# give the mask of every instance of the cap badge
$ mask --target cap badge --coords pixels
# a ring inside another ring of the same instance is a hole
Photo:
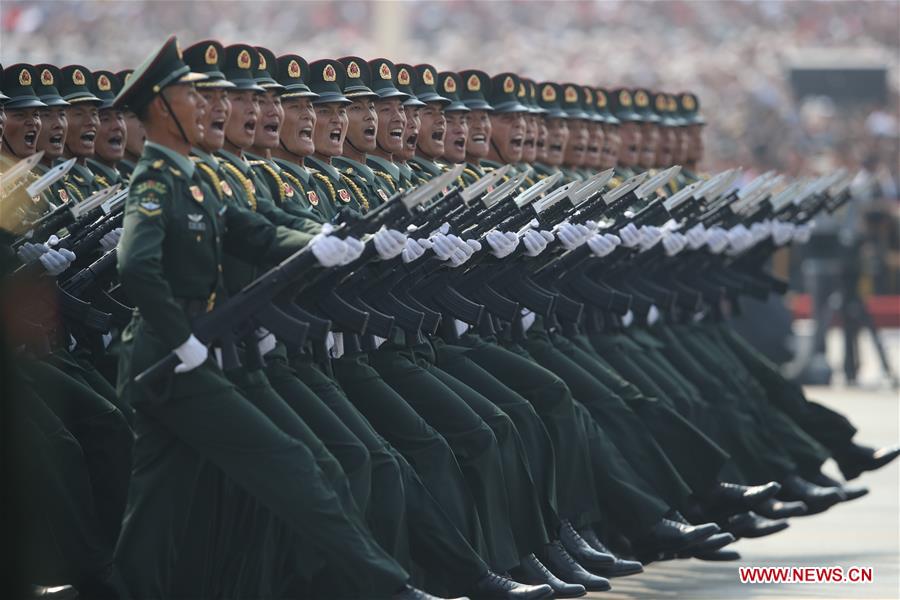
[[[682,96],[682,104],[686,111],[692,111],[696,109],[696,104],[693,96],[689,95],[690,94],[686,94]]]
[[[655,105],[656,111],[661,112],[665,112],[667,109],[667,102],[665,96],[660,94],[656,97],[655,101]]]
[[[209,45],[206,50],[204,57],[206,65],[215,65],[218,61],[218,52],[215,45]]]
[[[541,97],[544,102],[549,103],[555,102],[557,97],[555,88],[552,85],[548,84],[542,87]]]
[[[382,79],[387,80],[391,80],[392,78],[391,70],[386,63],[381,63],[379,70],[379,75]]]
[[[516,88],[515,87],[515,82],[511,76],[507,76],[504,81],[503,86],[503,92],[508,94],[510,93],[514,93]]]
[[[475,73],[469,76],[467,83],[467,89],[472,92],[476,92],[480,91],[481,87],[481,82],[479,78]]]
[[[85,85],[86,81],[83,72],[79,69],[74,69],[72,76],[72,80],[75,85]]]
[[[524,98],[526,95],[526,87],[524,83],[520,81],[519,88],[517,95],[520,98]]]
[[[258,70],[263,71],[267,69],[267,62],[265,56],[262,52],[259,52],[258,55],[259,62],[258,66]]]
[[[336,72],[334,68],[331,64],[327,64],[323,71],[323,80],[327,82],[336,82]]]
[[[241,69],[250,69],[252,63],[250,53],[246,50],[241,50],[237,58],[237,66]]]
[[[672,112],[676,112],[677,110],[677,104],[675,99],[674,96],[668,96],[667,99],[668,109]]]
[[[290,78],[297,79],[301,78],[301,68],[298,62],[292,59],[289,63],[287,71]]]
[[[49,69],[43,69],[41,73],[41,77],[40,77],[42,85],[47,86],[52,86],[54,83],[54,79],[52,74]]]
[[[578,94],[576,90],[573,86],[567,86],[564,91],[564,99],[565,103],[569,104],[578,103]]]
[[[623,106],[631,106],[632,102],[630,93],[626,90],[622,90],[619,94],[619,103]]]
[[[649,106],[649,100],[647,94],[642,90],[638,90],[634,95],[635,104],[639,107],[643,108]]]
[[[444,82],[444,90],[449,93],[455,93],[457,90],[456,80],[452,77],[447,77]]]
[[[596,90],[596,103],[597,107],[601,108],[605,108],[607,105],[607,98],[604,92],[600,90]]]
[[[423,73],[423,82],[427,85],[434,85],[434,76],[431,69],[426,68]]]
[[[405,68],[401,68],[398,73],[397,79],[399,84],[405,86],[410,84],[410,77],[409,72]]]
[[[104,74],[99,76],[97,83],[98,90],[103,92],[107,92],[111,90],[111,83],[108,77]]]
[[[583,91],[585,95],[587,105],[588,104],[592,104],[594,100],[593,96],[593,92],[590,88],[584,87]]]
[[[359,66],[355,61],[351,61],[347,67],[347,73],[350,78],[360,78],[360,70]]]

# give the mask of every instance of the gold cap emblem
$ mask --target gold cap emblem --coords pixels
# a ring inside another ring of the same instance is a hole
[[[585,101],[589,106],[589,104],[593,104],[594,100],[593,92],[590,88],[586,87],[584,87],[583,92],[585,96]]]
[[[267,62],[265,56],[262,52],[258,52],[258,60],[259,58],[258,70],[262,71],[267,69]]]
[[[678,111],[677,110],[677,104],[674,96],[667,96],[667,103],[669,111],[674,112]]]
[[[619,94],[619,103],[623,106],[631,106],[632,100],[630,93],[626,90],[622,90]]]
[[[639,90],[635,93],[634,98],[635,104],[639,107],[644,108],[649,106],[649,99],[646,93],[642,90]]]
[[[692,111],[696,109],[696,104],[695,100],[693,96],[689,94],[682,95],[682,104],[686,111]]]
[[[218,52],[215,45],[209,45],[206,50],[204,57],[206,65],[215,65],[218,61]]]
[[[75,85],[85,85],[86,81],[85,77],[83,73],[80,69],[74,69],[72,76],[72,80]],[[29,79],[30,81],[30,76]]]
[[[301,68],[298,62],[292,59],[289,63],[287,71],[290,78],[297,79],[301,78]]]
[[[434,76],[431,69],[426,68],[423,73],[423,82],[427,85],[434,85]]]
[[[476,74],[471,74],[467,81],[467,89],[472,92],[476,92],[480,91],[481,87],[481,82],[479,78]]]
[[[49,69],[43,69],[40,77],[42,85],[46,86],[50,86],[54,84],[54,79],[52,74]]]
[[[399,84],[405,86],[410,84],[410,75],[406,68],[401,68],[398,73],[397,78]]]
[[[550,84],[546,84],[542,87],[541,96],[542,100],[547,103],[551,103],[556,101],[557,97],[556,91],[554,87]]]
[[[448,93],[455,93],[457,90],[456,80],[452,77],[447,77],[444,82],[444,90]]]
[[[576,103],[578,101],[578,97],[577,90],[572,86],[567,86],[564,91],[564,99],[565,103],[570,104]]]
[[[379,70],[379,74],[382,79],[387,80],[391,80],[392,76],[390,68],[388,67],[387,63],[381,63]]]
[[[503,83],[503,93],[511,93],[515,92],[515,82],[511,76],[507,76]]]
[[[665,112],[668,107],[666,99],[664,95],[660,94],[656,96],[655,103],[655,108],[657,112]]]
[[[19,77],[19,81],[20,85],[25,86],[30,86],[32,83],[32,78],[30,73],[27,69],[23,68],[20,72]]]
[[[520,98],[524,98],[526,95],[526,87],[524,83],[520,82],[517,96]]]
[[[237,61],[237,66],[241,69],[250,69],[252,63],[250,54],[247,50],[243,50],[238,54]]]
[[[359,65],[355,61],[351,61],[347,67],[347,71],[348,77],[356,79],[361,76]]]
[[[336,72],[334,68],[331,64],[326,64],[326,65],[323,71],[323,80],[327,82],[332,82],[336,81]]]
[[[606,108],[607,104],[607,98],[605,94],[602,90],[596,90],[596,103],[597,107],[602,108]]]
[[[98,77],[97,82],[97,86],[99,91],[107,92],[111,90],[111,82],[109,78],[104,74],[103,74]]]

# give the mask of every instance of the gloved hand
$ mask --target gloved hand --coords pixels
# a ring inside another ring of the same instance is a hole
[[[480,250],[480,244],[474,240],[464,240],[455,235],[451,234],[446,237],[455,245],[456,253],[452,254],[449,260],[451,267],[456,268],[463,264],[473,255],[476,250]]]
[[[527,256],[534,257],[538,255],[546,248],[548,241],[542,233],[532,229],[528,229],[524,234],[522,238],[522,242],[526,249],[525,253]]]
[[[310,242],[310,248],[319,263],[324,267],[332,267],[341,264],[348,251],[347,245],[341,240],[327,234],[319,233]]]
[[[629,223],[618,231],[618,235],[622,242],[622,245],[627,248],[636,248],[641,242],[642,237],[640,233],[633,223]]]
[[[639,231],[641,237],[640,248],[642,252],[650,250],[662,239],[663,235],[662,231],[658,227],[652,226],[643,226]]]
[[[260,354],[264,356],[276,347],[276,339],[274,335],[264,328],[260,327],[256,331],[257,344]]]
[[[719,254],[723,252],[728,245],[727,233],[721,227],[715,226],[706,231],[706,242],[710,250],[714,254]]]
[[[733,227],[726,232],[726,236],[728,241],[728,246],[727,253],[731,255],[739,254],[748,248],[753,245],[753,238],[751,233],[741,224]]]
[[[662,243],[667,256],[675,256],[683,250],[687,244],[687,237],[677,232],[668,232],[662,239]]]
[[[693,250],[699,250],[706,242],[706,231],[705,227],[702,223],[698,223],[683,234],[687,237],[688,246]]]
[[[590,230],[586,227],[582,225],[573,225],[567,222],[562,222],[555,229],[555,234],[563,246],[567,250],[573,250],[585,242],[590,234]]]
[[[187,340],[181,345],[174,349],[175,353],[182,362],[174,368],[174,373],[185,373],[195,369],[201,365],[207,360],[209,352],[207,347],[192,334],[191,334]]]
[[[120,227],[114,229],[101,237],[99,243],[103,251],[106,252],[116,247],[121,236],[123,229]]]
[[[809,242],[814,225],[812,222],[809,222],[796,226],[793,237],[793,241],[802,244]]]
[[[476,252],[480,251],[482,248],[481,243],[476,240],[472,239],[468,239],[463,242],[468,245],[471,250],[470,256]]]
[[[536,316],[534,312],[523,308],[521,320],[523,328],[523,331],[527,332],[536,320]]]
[[[410,238],[406,240],[405,246],[401,253],[401,256],[403,263],[407,264],[416,260],[421,257],[425,253],[427,249],[431,248],[431,243],[425,238],[417,240]]]
[[[364,251],[365,245],[359,239],[352,237],[348,237],[343,240],[345,247],[345,254],[341,262],[342,265],[346,265],[351,263],[358,259]]]
[[[379,256],[382,260],[390,260],[401,254],[405,247],[407,238],[405,234],[399,231],[383,227],[377,231],[373,237],[373,242],[376,250]]]
[[[17,251],[18,258],[24,263],[28,263],[37,259],[49,250],[48,246],[44,244],[39,244],[28,242],[26,242],[21,245]]]
[[[615,250],[617,244],[605,235],[599,234],[594,234],[586,241],[592,253],[596,256],[601,258],[607,256]],[[614,238],[617,236],[609,236]]]
[[[776,246],[782,246],[790,242],[793,238],[796,226],[792,223],[780,221],[774,221],[772,227],[772,234],[773,240]]]
[[[771,233],[771,221],[756,222],[751,225],[750,232],[753,239],[753,243],[754,245],[768,238]]]
[[[496,257],[502,259],[509,255],[514,251],[518,244],[518,238],[513,234],[512,239],[505,233],[495,229],[488,232],[485,237],[486,240],[491,249],[491,253]]]
[[[72,263],[76,258],[74,253],[67,249],[63,249],[58,251],[53,249],[47,249],[49,250],[40,256],[39,260],[48,274],[55,277],[64,272]]]
[[[456,244],[443,233],[433,233],[429,238],[431,245],[431,247],[437,257],[443,261],[449,260],[454,253],[458,252]]]

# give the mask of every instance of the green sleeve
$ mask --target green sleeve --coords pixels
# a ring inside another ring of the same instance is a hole
[[[172,201],[173,186],[170,180],[160,173],[146,171],[132,183],[126,204],[123,229],[118,252],[118,269],[120,282],[129,299],[135,304],[143,318],[164,343],[173,349],[185,342],[191,334],[189,321],[180,304],[176,302],[168,280],[164,276],[162,262],[167,226],[167,213]]]

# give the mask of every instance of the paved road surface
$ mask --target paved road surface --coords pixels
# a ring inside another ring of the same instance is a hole
[[[868,496],[835,507],[819,515],[791,520],[791,527],[782,533],[755,540],[742,540],[731,546],[742,554],[742,560],[732,563],[707,563],[695,560],[682,560],[650,564],[642,575],[614,580],[612,592],[591,594],[588,598],[611,600],[628,599],[664,600],[670,598],[703,599],[747,598],[780,599],[835,598],[900,599],[900,459],[887,467],[865,474],[853,482],[868,486],[872,492]],[[900,443],[900,396],[896,391],[835,388],[809,388],[808,395],[848,415],[858,428],[857,440],[875,446]],[[869,566],[873,568],[873,582],[865,584],[740,584],[737,566]],[[824,470],[831,476],[838,475],[837,466],[830,461]]]

